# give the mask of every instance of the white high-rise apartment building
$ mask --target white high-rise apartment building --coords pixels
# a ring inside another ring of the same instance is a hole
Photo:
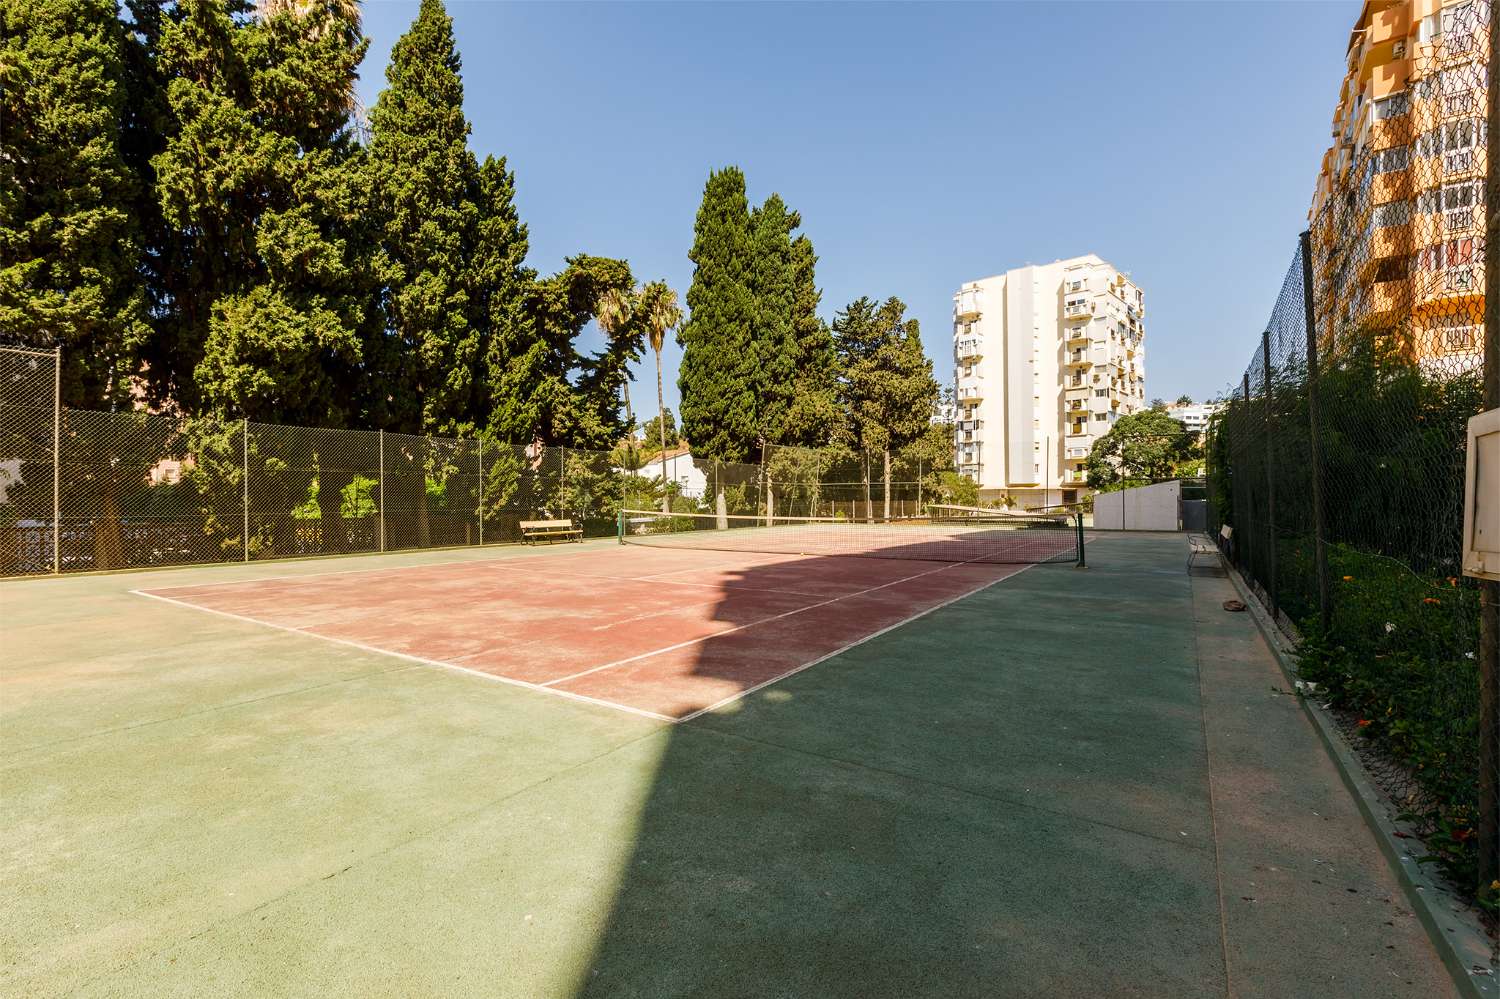
[[[1078,501],[1085,485],[1084,462],[1094,443],[1122,416],[1145,409],[1143,293],[1122,271],[1093,254],[1022,268],[964,284],[954,297],[954,340],[956,417],[955,462],[958,472],[979,483],[981,502],[1010,497],[1018,506],[1030,508]]]

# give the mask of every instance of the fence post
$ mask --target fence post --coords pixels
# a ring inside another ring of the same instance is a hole
[[[1274,446],[1274,395],[1270,348],[1270,330],[1263,332],[1263,379],[1265,398],[1266,472],[1267,494],[1266,516],[1267,522],[1267,579],[1263,581],[1266,587],[1271,618],[1274,623],[1278,611],[1277,552],[1275,508]]]
[[[54,378],[53,489],[54,493],[53,512],[53,574],[60,574],[61,568],[60,554],[61,520],[60,472],[61,458],[61,415],[60,394],[61,372],[61,345],[54,348]]]
[[[242,547],[243,561],[247,563],[250,559],[249,538],[249,476],[248,453],[248,418],[242,418],[242,505],[243,511],[242,534]]]
[[[484,440],[482,436],[478,441],[478,451],[477,456],[479,473],[478,492],[478,538],[480,547],[484,544],[483,532],[484,512],[484,481],[483,448]]]
[[[1480,580],[1479,661],[1479,807],[1478,840],[1479,855],[1478,886],[1481,893],[1500,878],[1500,580]],[[1495,167],[1500,158],[1500,128],[1495,127],[1500,115],[1500,83],[1491,35],[1487,87],[1488,132],[1486,173],[1484,338],[1482,407],[1486,410],[1500,408],[1500,174]],[[1500,0],[1489,0],[1489,31],[1493,31],[1500,14]]]
[[[1310,230],[1304,230],[1300,237],[1301,248],[1306,347],[1310,447],[1315,566],[1321,629],[1326,636],[1331,625],[1331,599],[1326,546],[1326,523],[1318,387],[1320,357],[1316,323],[1310,236]]]
[[[379,436],[378,481],[378,513],[379,551],[383,553],[386,549],[386,529],[384,491],[384,441],[385,431],[381,428],[378,432]]]

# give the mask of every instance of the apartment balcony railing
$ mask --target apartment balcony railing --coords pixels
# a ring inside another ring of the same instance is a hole
[[[1448,232],[1467,232],[1473,230],[1475,223],[1475,212],[1473,208],[1459,208],[1445,211],[1443,215],[1444,229]]]
[[[955,358],[959,360],[973,359],[982,356],[982,349],[979,341],[976,340],[960,341],[955,347]]]
[[[1078,302],[1065,305],[1064,310],[1064,317],[1070,320],[1091,317],[1094,311],[1094,307],[1092,302]]]
[[[961,400],[977,400],[982,399],[984,394],[980,386],[968,386],[958,389],[957,398]]]
[[[1066,356],[1065,363],[1068,366],[1088,366],[1092,363],[1087,352],[1081,351],[1075,351]]]

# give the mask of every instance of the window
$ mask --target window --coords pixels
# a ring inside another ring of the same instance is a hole
[[[1418,38],[1419,43],[1431,43],[1440,35],[1440,21],[1438,12],[1424,16],[1419,25]]]
[[[1093,417],[1095,422],[1107,422],[1107,414],[1103,413],[1095,413]]]
[[[1400,145],[1373,152],[1373,159],[1375,173],[1384,173],[1406,168],[1409,162],[1409,146]]]
[[[1441,34],[1444,40],[1446,50],[1451,53],[1470,52],[1474,47],[1475,37],[1474,33],[1477,21],[1475,6],[1471,1],[1447,7],[1441,11]]]
[[[1393,256],[1380,259],[1377,263],[1374,282],[1387,282],[1403,279],[1408,275],[1410,262],[1409,258],[1405,256]]]
[[[1400,200],[1376,205],[1373,212],[1373,224],[1377,227],[1383,227],[1401,224],[1409,220],[1410,214],[1410,201]]]
[[[1376,100],[1371,104],[1374,120],[1378,121],[1387,120],[1404,114],[1409,111],[1409,95],[1403,91]]]
[[[1475,90],[1484,86],[1478,78],[1479,74],[1475,66],[1440,71],[1439,77],[1440,90],[1443,96],[1443,114],[1457,114],[1476,110]]]
[[[1098,398],[1107,398],[1108,394],[1108,389],[1102,388],[1096,388],[1094,391],[1094,396]]]

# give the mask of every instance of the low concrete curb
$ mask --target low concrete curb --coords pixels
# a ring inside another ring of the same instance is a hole
[[[1500,995],[1500,955],[1481,925],[1476,912],[1436,875],[1418,861],[1418,855],[1406,844],[1421,843],[1411,826],[1395,819],[1400,809],[1369,780],[1361,763],[1345,743],[1332,718],[1314,700],[1295,694],[1312,722],[1404,890],[1409,901],[1462,994],[1473,999],[1497,999]],[[1290,690],[1294,691],[1297,674],[1289,643],[1238,571],[1224,559],[1228,575],[1277,660]]]

